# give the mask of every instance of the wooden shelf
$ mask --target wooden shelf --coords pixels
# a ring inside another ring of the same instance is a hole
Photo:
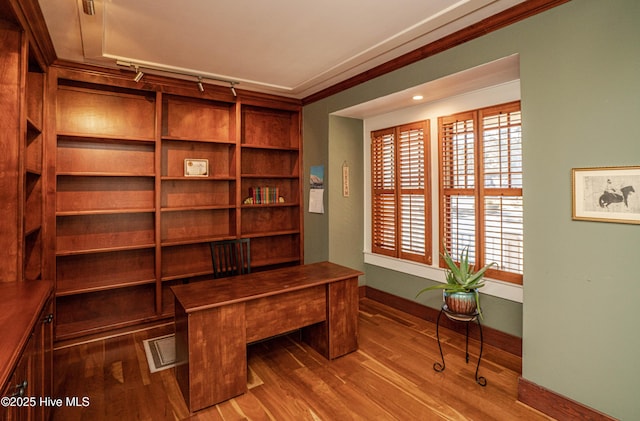
[[[72,139],[81,140],[99,143],[140,143],[155,144],[156,142],[155,138],[133,136],[126,134],[119,135],[119,134],[114,135],[93,133],[69,132],[59,131],[57,133],[58,139]]]
[[[225,180],[202,179],[198,182],[182,179],[174,179],[172,180],[163,180],[161,195],[161,206],[163,211],[178,209],[184,210],[200,208],[201,209],[230,208],[235,207],[236,196],[235,181]]]
[[[80,294],[84,294],[102,291],[114,290],[114,289],[131,287],[134,286],[150,284],[155,284],[156,280],[154,275],[154,277],[150,279],[144,279],[138,280],[134,282],[121,282],[115,281],[107,283],[109,284],[95,286],[93,287],[89,284],[83,287],[72,289],[67,289],[63,286],[58,288],[56,293],[56,297],[61,297]]]
[[[180,244],[171,244],[163,245],[162,249],[161,280],[165,281],[177,279],[183,279],[207,275],[212,275],[213,271],[209,243],[212,239],[201,239],[201,242],[196,242]]]
[[[155,282],[155,247],[146,248],[114,250],[105,251],[101,253],[59,255],[57,263],[57,295],[68,295],[129,286]]]
[[[221,176],[196,177],[180,176],[162,176],[161,179],[163,181],[176,181],[195,182],[218,181],[222,182],[227,181],[235,181],[236,179],[235,177]]]
[[[92,248],[80,249],[68,250],[60,249],[56,251],[56,256],[86,255],[100,253],[108,253],[116,251],[129,251],[134,250],[155,248],[155,244],[141,244],[139,245],[118,246],[99,248]]]
[[[43,129],[42,131],[41,123],[39,122],[34,121],[34,119],[30,117],[27,117],[26,122],[27,120],[27,127],[28,133],[33,133],[38,134],[42,133]]]
[[[56,297],[56,336],[58,340],[81,336],[119,328],[157,319],[155,308],[155,284],[149,284],[117,288],[87,293],[61,296]]]
[[[162,247],[166,247],[184,245],[198,244],[202,243],[207,245],[208,248],[210,242],[215,241],[226,240],[235,238],[231,235],[216,235],[214,236],[204,236],[196,237],[192,236],[180,238],[169,240],[164,240],[160,243]]]
[[[223,205],[217,206],[213,205],[209,206],[205,205],[203,206],[191,206],[163,208],[162,207],[161,212],[175,212],[196,211],[213,210],[234,209],[236,206],[228,205]]]
[[[56,212],[56,216],[64,217],[65,216],[71,216],[94,215],[109,215],[122,214],[145,213],[154,213],[156,209],[152,208],[146,208],[132,209],[123,208],[121,209],[97,209],[93,210],[73,211],[64,211]]]
[[[283,177],[269,178],[259,177],[243,177],[241,181],[241,193],[243,200],[250,197],[250,188],[258,186],[271,186],[279,188],[279,196],[284,198],[286,204],[299,204],[301,195],[299,178],[290,177]],[[255,204],[254,207],[262,207],[265,205],[259,204]],[[243,204],[243,208],[251,205],[247,204]],[[277,204],[268,204],[271,205],[282,205],[279,203]]]
[[[235,236],[235,210],[231,209],[207,209],[203,210],[187,210],[179,212],[164,212],[160,229],[160,233],[162,244],[190,241],[190,239],[207,238],[217,238]]]
[[[219,144],[234,145],[235,147],[235,142],[231,140],[227,139],[201,139],[185,137],[173,136],[168,136],[164,135],[160,138],[164,141],[194,142],[207,143]]]
[[[300,260],[299,255],[292,255],[290,256],[280,256],[276,258],[266,259],[258,259],[260,258],[253,259],[252,255],[252,267],[256,269],[260,268],[281,266],[288,264],[299,264]]]
[[[291,203],[283,202],[279,202],[281,203],[277,203],[255,204],[244,204],[240,207],[243,209],[258,209],[272,207],[296,207],[300,206],[299,203],[295,202],[289,202]]]
[[[180,275],[164,276],[162,278],[162,282],[168,282],[176,280],[181,280],[194,278],[205,277],[213,278],[213,270],[203,270],[201,271],[197,271],[185,272],[178,274]],[[206,265],[209,266],[210,264]]]
[[[225,144],[169,140],[162,142],[162,161],[161,176],[176,178],[180,177],[192,179],[206,179],[213,178],[220,179],[235,179],[235,156],[236,150],[235,145],[224,143]],[[185,177],[184,163],[186,159],[204,159],[208,160],[209,166],[209,177]]]
[[[82,176],[136,176],[155,177],[155,143],[123,141],[120,139],[107,142],[102,139],[59,137],[57,146],[56,169],[57,175]]]
[[[278,233],[284,231],[300,231],[299,212],[299,207],[289,206],[256,205],[250,208],[243,208],[241,216],[242,234],[244,236],[261,233]]]
[[[144,177],[155,178],[155,174],[151,173],[126,173],[124,172],[120,173],[110,172],[112,173],[102,172],[57,172],[56,174],[57,176],[80,177]]]
[[[41,229],[41,225],[37,225],[29,228],[25,228],[25,230],[24,234],[25,238],[32,237],[30,236],[38,235]]]
[[[123,208],[141,210],[155,209],[155,183],[153,178],[137,176],[131,177],[112,176],[108,177],[78,176],[61,176],[57,176],[56,212],[104,211],[109,210],[116,211]]]
[[[251,248],[252,266],[266,266],[300,261],[300,233],[291,233],[279,235],[268,235],[257,237],[252,237],[251,242]]]
[[[261,173],[263,174],[255,173],[252,174],[244,173],[240,176],[243,178],[260,179],[298,179],[298,177],[294,175],[283,174],[267,173]]]
[[[23,262],[23,274],[24,280],[28,281],[41,280],[42,278],[43,241],[42,228],[39,226],[25,233],[24,253]]]
[[[250,144],[242,143],[241,147],[245,152],[252,149],[258,151],[275,151],[280,152],[285,151],[294,152],[299,152],[299,146],[282,146],[272,145],[254,144]]]
[[[272,231],[256,232],[245,234],[242,235],[243,238],[250,238],[271,237],[285,235],[300,234],[300,230],[281,230],[279,231]]]

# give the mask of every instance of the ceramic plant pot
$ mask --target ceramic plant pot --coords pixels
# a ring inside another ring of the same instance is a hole
[[[468,315],[474,314],[476,312],[477,306],[474,292],[455,292],[451,293],[444,291],[444,300],[447,306],[448,310],[454,313]]]

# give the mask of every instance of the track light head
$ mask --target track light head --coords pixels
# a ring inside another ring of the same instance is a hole
[[[140,81],[144,75],[144,72],[140,71],[138,66],[135,66],[136,76],[135,74],[134,81],[136,82],[140,82]]]
[[[91,16],[95,15],[95,11],[94,0],[82,0],[83,12],[88,15],[92,15]]]
[[[235,82],[230,82],[230,88],[232,93],[234,97],[237,97],[237,94],[235,90],[234,85],[237,83]]]
[[[204,92],[204,90],[205,90],[202,82],[202,78],[200,77],[198,77],[197,87],[200,92]]]

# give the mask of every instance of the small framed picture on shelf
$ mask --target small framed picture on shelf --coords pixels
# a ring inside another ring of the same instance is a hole
[[[579,220],[609,222],[635,224],[640,224],[640,198],[635,189],[640,187],[640,167],[634,166],[626,167],[611,167],[577,168],[572,169],[573,205],[572,219]]]
[[[208,177],[209,173],[209,164],[208,159],[184,159],[184,177]]]

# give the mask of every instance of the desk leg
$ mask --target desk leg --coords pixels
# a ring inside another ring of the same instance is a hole
[[[246,392],[247,368],[245,312],[245,303],[239,303],[195,312],[188,314],[178,310],[176,314],[181,318],[187,317],[187,322],[176,320],[177,338],[186,338],[188,357],[184,363],[176,368],[176,376],[190,411],[193,412],[229,399]]]
[[[356,277],[342,281],[328,284],[327,296],[328,306],[327,315],[329,326],[329,359],[333,359],[347,354],[358,349],[358,324],[359,298],[357,285],[358,281]]]
[[[338,281],[326,285],[326,321],[303,328],[302,333],[303,340],[318,352],[330,360],[354,351],[358,349],[358,314],[359,308],[358,283],[357,277]]]

